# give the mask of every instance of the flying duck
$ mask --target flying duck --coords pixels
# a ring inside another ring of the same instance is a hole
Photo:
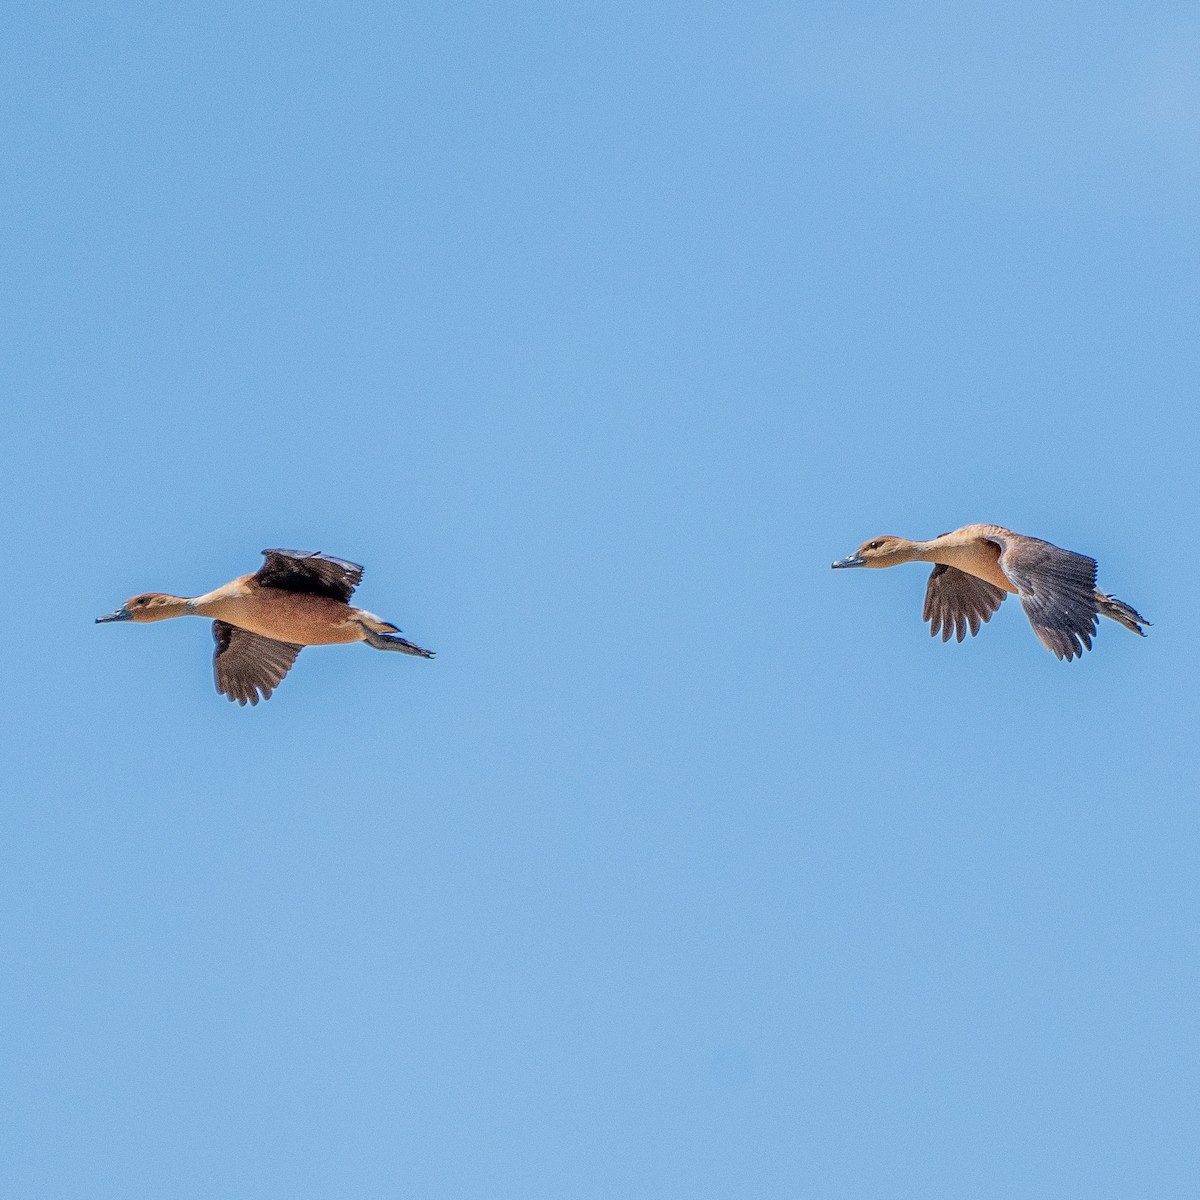
[[[1144,637],[1143,625],[1150,625],[1133,607],[1096,589],[1096,560],[993,524],[972,524],[921,543],[890,535],[871,539],[852,554],[833,563],[833,568],[871,567],[882,568],[918,560],[935,564],[927,585],[923,618],[930,623],[931,637],[941,632],[944,643],[953,635],[961,642],[969,630],[973,637],[997,610],[1008,592],[1017,594],[1038,638],[1057,658],[1070,660],[1089,649],[1101,615]]]
[[[348,602],[363,575],[362,566],[317,552],[271,549],[263,551],[265,562],[256,573],[242,576],[202,596],[188,599],[161,593],[137,594],[112,613],[96,618],[97,623],[126,621],[149,622],[187,615],[213,617],[214,667],[217,691],[242,705],[269,698],[304,646],[364,642],[373,648],[432,658],[434,653],[401,638],[397,627]]]

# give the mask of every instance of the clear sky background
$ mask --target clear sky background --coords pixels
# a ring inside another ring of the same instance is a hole
[[[6,554],[0,915],[4,1196],[218,1198],[1168,1198],[1200,1195],[1200,936],[1195,577],[1200,149],[1200,20],[1186,4],[10,4],[4,14],[1,507]],[[96,627],[92,619],[143,589],[196,594],[256,567],[264,546],[320,549],[367,565],[360,601],[439,653],[432,663],[355,647],[307,650],[270,703],[242,710],[214,693],[207,623]],[[920,622],[926,568],[832,573],[828,563],[880,532],[926,537],[971,521],[996,521],[1097,557],[1101,583],[1156,623],[1145,641],[1106,621],[1093,652],[1067,665],[1045,652],[1011,599],[977,640],[943,647]]]

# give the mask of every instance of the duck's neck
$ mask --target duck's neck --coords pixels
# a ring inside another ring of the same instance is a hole
[[[239,599],[245,595],[243,581],[239,579],[224,585],[210,592],[186,601],[188,614],[221,618],[230,602]]]
[[[915,561],[923,561],[934,562],[939,561],[934,555],[933,542],[918,542],[905,539],[902,544],[888,555],[887,565],[895,565]]]

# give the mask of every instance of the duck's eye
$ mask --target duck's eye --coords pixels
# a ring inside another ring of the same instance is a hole
[[[876,540],[869,543],[868,545],[868,549],[875,550],[879,548],[881,544],[880,541]]]
[[[148,603],[148,599],[143,597],[138,599],[136,603],[140,606],[144,606]]]

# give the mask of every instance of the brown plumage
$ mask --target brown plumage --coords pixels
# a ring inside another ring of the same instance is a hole
[[[263,551],[265,562],[257,572],[236,579],[202,596],[189,599],[158,593],[136,595],[113,613],[97,619],[97,623],[120,621],[151,622],[189,614],[213,618],[214,668],[217,690],[242,705],[269,698],[304,646],[364,642],[375,648],[431,658],[434,654],[398,636],[399,628],[348,602],[363,574],[362,566],[319,553],[276,549]]]
[[[1007,593],[1017,593],[1031,625],[1044,646],[1060,659],[1070,660],[1089,649],[1102,615],[1145,637],[1142,626],[1150,624],[1129,605],[1096,589],[1096,562],[1091,558],[993,524],[973,524],[922,543],[887,535],[865,542],[855,553],[832,564],[834,568],[861,567],[883,568],[914,560],[935,563],[927,585],[923,619],[929,622],[931,635],[962,642],[968,631],[974,636],[998,609]]]

